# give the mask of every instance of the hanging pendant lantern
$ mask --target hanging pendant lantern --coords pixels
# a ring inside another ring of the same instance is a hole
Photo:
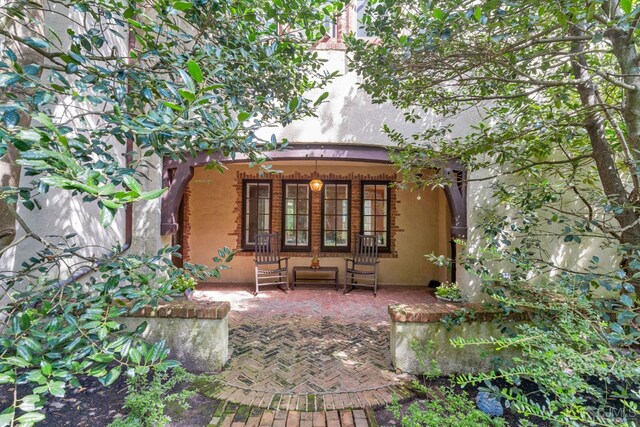
[[[313,175],[313,179],[310,181],[309,185],[312,192],[319,192],[321,191],[323,186],[323,182],[319,179],[318,175],[317,166],[317,161],[316,159],[315,170],[315,171]]]

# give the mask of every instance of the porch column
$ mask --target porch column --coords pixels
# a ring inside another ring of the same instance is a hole
[[[177,220],[180,203],[186,187],[193,176],[194,172],[193,167],[187,164],[180,164],[175,168],[165,169],[163,175],[163,187],[169,187],[168,191],[163,194],[161,216],[162,217],[161,230],[161,235],[170,235],[174,234],[178,231],[179,225]]]

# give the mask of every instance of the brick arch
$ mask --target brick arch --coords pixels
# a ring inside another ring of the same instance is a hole
[[[163,187],[168,188],[162,198],[161,219],[161,235],[173,235],[179,230],[178,215],[178,210],[186,188],[194,173],[194,168],[215,162],[230,163],[245,163],[249,161],[248,156],[238,155],[233,159],[225,157],[218,153],[208,153],[202,152],[194,157],[188,157],[183,161],[164,158]],[[264,153],[267,158],[274,161],[294,161],[318,159],[336,161],[345,161],[390,164],[389,147],[339,144],[322,145],[318,144],[296,144],[289,146],[288,150],[268,152]],[[442,170],[450,179],[452,184],[444,187],[445,194],[449,205],[451,217],[451,235],[455,238],[465,239],[467,234],[467,207],[466,172],[459,162],[451,162]]]

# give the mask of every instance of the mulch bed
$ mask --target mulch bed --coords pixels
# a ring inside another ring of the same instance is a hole
[[[126,412],[122,409],[127,389],[125,376],[122,376],[108,388],[103,387],[94,377],[79,378],[82,388],[68,388],[65,397],[59,398],[49,396],[45,409],[46,419],[36,425],[56,427],[62,426],[95,427],[101,427],[109,425],[115,418],[124,416]],[[11,404],[14,388],[4,385],[0,389],[0,408],[4,408]],[[19,388],[20,395],[25,395],[20,388]],[[26,392],[24,385],[22,389]]]
[[[401,426],[400,420],[395,419],[392,413],[385,408],[377,408],[375,412],[376,421],[380,427],[385,426]],[[429,388],[434,388],[438,387],[447,388],[452,388],[452,377],[440,377],[435,379],[424,382]],[[505,407],[503,417],[509,426],[519,426],[519,422],[523,417]],[[454,383],[453,388],[456,393],[466,392],[470,399],[474,401],[479,391],[479,386],[467,386],[464,388]],[[409,406],[414,403],[425,399],[425,396],[419,395],[404,402],[401,406],[402,413],[406,413]],[[548,422],[540,420],[536,420],[529,418],[529,421],[538,426],[552,426]],[[523,386],[530,392],[536,392],[532,384]],[[495,383],[499,388],[505,384]]]

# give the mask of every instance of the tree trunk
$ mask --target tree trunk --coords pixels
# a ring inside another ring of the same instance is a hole
[[[11,34],[21,38],[32,37],[43,37],[44,29],[44,14],[42,8],[32,4],[24,11],[26,16],[20,22],[13,18],[10,12],[4,15],[0,21],[0,25]],[[0,159],[0,186],[5,187],[18,187],[20,182],[21,167],[16,163],[19,153],[15,147],[9,144],[6,152]],[[12,243],[16,235],[16,220],[8,208],[6,198],[0,196],[0,251]],[[29,64],[43,65],[44,57],[28,47],[11,39],[4,38],[0,40],[0,45],[4,48],[11,48],[17,57],[17,62],[23,67]],[[18,126],[25,128],[31,125],[31,117],[20,111],[20,120]],[[0,103],[4,103],[6,99],[6,92],[0,92]],[[25,94],[17,93],[18,97],[22,98]]]
[[[593,155],[597,168],[602,187],[609,201],[616,210],[614,215],[621,228],[621,243],[636,247],[640,246],[640,221],[634,201],[630,199],[628,191],[621,177],[615,162],[610,145],[605,135],[605,123],[598,106],[598,98],[597,89],[593,83],[587,70],[587,62],[585,56],[580,53],[585,51],[585,46],[583,42],[574,42],[571,50],[573,54],[572,67],[574,77],[581,82],[576,87],[586,114],[584,125],[587,132],[592,148]],[[573,27],[571,31],[574,35],[583,35],[577,27]],[[634,283],[636,295],[640,296],[640,283]],[[623,259],[622,266],[628,271],[628,259]],[[631,276],[634,272],[629,272]]]

